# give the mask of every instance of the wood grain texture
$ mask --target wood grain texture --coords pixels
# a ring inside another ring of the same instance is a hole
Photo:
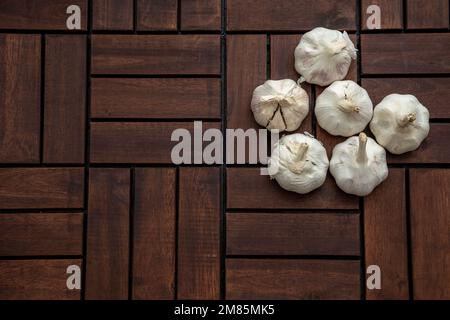
[[[218,299],[220,295],[220,243],[219,239],[220,233],[220,168],[180,168],[179,189],[178,250],[178,299]]]
[[[82,35],[72,36],[46,35],[45,84],[44,146],[43,162],[52,163],[84,163],[85,138],[86,83],[86,36]]]
[[[438,163],[450,163],[450,149],[447,144],[450,140],[450,124],[430,124],[430,131],[428,136],[416,150],[400,155],[393,155],[387,152],[388,163],[431,163],[429,164]]]
[[[136,26],[138,31],[153,31],[157,30],[164,31],[177,31],[177,20],[178,0],[137,0],[137,19]]]
[[[206,1],[202,0],[184,0],[180,2],[181,6],[181,30],[212,30],[217,31],[221,29],[221,0],[210,0]]]
[[[67,287],[66,282],[69,276],[66,272],[67,268],[72,265],[76,265],[82,270],[82,260],[78,259],[60,259],[56,260],[0,260],[0,300],[80,300],[80,290],[75,289],[70,291]]]
[[[184,74],[220,75],[220,35],[92,35],[92,73],[97,74],[162,74],[167,75]]]
[[[101,118],[207,118],[220,119],[220,79],[200,79],[168,78],[136,79],[102,79],[93,78],[91,82],[92,86],[91,97],[91,116]]]
[[[381,12],[380,17],[381,30],[402,29],[403,27],[403,0],[362,0],[361,5],[361,28],[364,30],[368,30],[367,21],[372,14],[373,14],[371,10],[368,14],[367,12],[368,6],[375,5],[379,6]]]
[[[37,35],[1,34],[0,39],[0,162],[19,163],[34,163],[39,162],[40,118],[40,89],[41,37]],[[0,25],[2,20],[0,17]]]
[[[83,219],[83,213],[38,213],[34,214],[0,214],[0,255],[5,256],[61,255],[82,255]]]
[[[251,101],[253,92],[256,87],[264,83],[266,79],[266,63],[267,37],[264,35],[229,35],[227,38],[227,128],[240,129],[246,130],[251,128],[256,129],[263,129],[255,122],[251,107]],[[244,163],[248,163],[252,160],[249,155],[249,142],[245,143],[245,154],[242,159]],[[234,155],[229,155],[232,160],[236,163],[238,159],[237,154],[236,139],[234,139],[235,147],[232,149],[235,150]],[[256,148],[260,149],[258,143]],[[270,150],[270,146],[265,146]],[[232,142],[230,137],[228,141]]]
[[[102,123],[91,123],[91,161],[97,163],[173,163],[171,156],[173,147],[180,143],[177,141],[171,141],[171,136],[174,131],[178,129],[188,130],[191,135],[191,163],[194,163],[194,142],[196,138],[194,136],[194,124],[191,122],[169,122],[165,123],[151,122],[146,123],[142,122],[122,122]],[[210,123],[202,123],[203,134],[207,130],[212,128],[220,130],[220,123]],[[209,144],[209,142],[205,142],[203,145]]]
[[[87,235],[86,279],[85,298],[99,300],[107,299],[119,300],[128,298],[129,260],[129,218],[130,196],[130,171],[126,169],[97,169],[90,169],[89,184],[89,199]]]
[[[407,0],[407,28],[410,29],[442,28],[449,28],[449,2],[446,0]]]
[[[393,93],[406,94],[414,94],[422,104],[428,108],[431,119],[441,119],[450,118],[450,109],[448,106],[448,101],[450,101],[450,78],[364,78],[362,81],[362,85],[369,93],[375,107],[385,96]]]
[[[403,299],[409,299],[408,280],[407,226],[406,216],[405,169],[391,169],[390,168],[387,180],[377,187],[369,196],[365,197],[364,204],[364,222],[365,260],[366,268],[371,265],[377,265],[381,268],[382,278],[381,290],[372,290],[366,289],[366,298],[370,300]]]
[[[294,67],[294,61],[295,61],[293,53],[301,38],[301,35],[270,35],[270,57],[271,61],[270,68],[270,79],[274,80],[289,79],[296,81],[300,76],[296,71]],[[307,93],[310,98],[310,112],[304,120],[299,128],[296,132],[302,133],[306,131],[312,134],[312,115],[313,107],[311,98],[312,94],[312,85],[308,84],[305,82],[300,85]]]
[[[237,299],[316,299],[359,299],[360,295],[360,261],[312,260],[292,260],[272,259],[268,260],[256,259],[226,259],[226,299],[232,300]]]
[[[229,35],[227,38],[227,98],[227,128],[260,128],[255,121],[251,109],[251,102],[253,91],[256,87],[264,83],[266,79],[266,44],[267,40],[265,35]]]
[[[450,170],[444,169],[410,169],[410,200],[412,260],[412,271],[414,286],[414,299],[450,299],[450,243],[449,239],[450,229],[450,197]]]
[[[133,30],[133,0],[93,0],[93,30]]]
[[[7,209],[46,208],[83,208],[83,193],[84,173],[83,168],[0,168],[0,209]]]
[[[362,74],[384,74],[439,73],[446,73],[450,72],[450,33],[442,33],[414,34],[411,33],[407,34],[361,34],[362,69]]]
[[[325,183],[321,187],[306,195],[302,195],[282,189],[275,180],[272,180],[267,176],[260,175],[260,168],[227,168],[227,207],[236,209],[247,208],[254,208],[269,209],[273,208],[284,209],[328,209],[332,208],[337,209],[358,209],[358,197],[346,194],[339,190],[332,178],[328,177]]]
[[[287,213],[228,213],[226,217],[227,235],[227,254],[232,255],[355,255],[359,255],[359,218],[358,214],[336,213],[303,213],[299,214]]]
[[[81,22],[81,30],[86,30],[87,22],[87,13],[88,9],[87,0],[2,0],[0,3],[0,28],[5,29],[58,30],[70,32],[73,30],[68,30],[66,24],[67,18],[71,15],[66,13],[68,7],[72,5],[76,5],[80,8]]]
[[[176,231],[176,169],[160,168],[137,168],[135,172],[135,201],[133,221],[133,274],[132,295],[133,299],[175,299],[175,291]]]
[[[356,2],[352,0],[342,0],[338,2],[325,0],[280,0],[275,3],[270,0],[250,0],[246,1],[236,0],[227,0],[227,8],[228,30],[232,31],[241,30],[251,31],[256,30],[291,30],[308,31],[318,26],[336,29],[355,30],[356,25],[355,18]]]

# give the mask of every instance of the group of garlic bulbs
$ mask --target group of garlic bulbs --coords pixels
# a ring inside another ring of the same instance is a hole
[[[269,174],[284,189],[302,194],[310,192],[323,184],[329,169],[337,184],[344,192],[360,196],[369,195],[388,175],[385,148],[394,155],[416,150],[429,133],[429,111],[412,95],[389,94],[374,108],[371,100],[366,90],[353,81],[343,80],[347,74],[352,59],[356,59],[356,48],[346,33],[324,28],[315,28],[303,36],[295,50],[295,68],[301,76],[299,82],[305,81],[322,86],[330,85],[316,98],[315,115],[319,126],[332,135],[344,136],[350,138],[334,147],[330,162],[323,144],[307,133],[287,135],[281,138],[275,146],[269,161]],[[309,99],[305,90],[297,83],[289,79],[269,80],[254,90],[251,106],[256,122],[267,129],[292,132],[298,129],[309,112]],[[369,123],[376,140],[369,137],[363,132]]]

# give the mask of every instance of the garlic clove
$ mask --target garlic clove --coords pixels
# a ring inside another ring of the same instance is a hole
[[[377,142],[386,148],[390,152],[394,154],[400,154],[417,149],[427,136],[430,128],[429,123],[429,113],[427,108],[421,104],[415,96],[406,94],[390,94],[383,99],[374,109],[374,115],[370,124],[370,128],[376,138]]]
[[[356,54],[357,50],[346,32],[342,32],[321,27],[318,27],[304,34],[295,50],[295,69],[301,75],[303,79],[310,83],[326,86],[335,81],[344,79],[348,72],[352,60],[356,59]]]
[[[329,164],[325,148],[319,141],[309,135],[303,134],[291,134],[281,138],[276,145],[269,160],[269,166],[268,171],[271,177],[275,179],[281,187],[289,191],[305,194],[321,186],[325,181]]]
[[[386,159],[386,153],[383,147],[377,144],[372,138],[368,137],[363,132],[356,136],[350,137],[345,141],[335,146],[333,150],[332,157],[330,161],[330,171],[340,189],[347,193],[359,196],[365,196],[371,193],[375,187],[387,178],[388,174],[388,169]]]
[[[370,121],[373,115],[373,104],[366,90],[353,81],[349,80],[343,81],[336,81],[324,90],[318,97],[316,101],[315,113],[319,126],[331,134],[348,137],[364,130],[367,125]]]
[[[260,125],[265,127],[270,130],[276,129],[280,131],[294,131],[299,128],[302,122],[306,117],[309,111],[309,97],[305,90],[300,87],[295,81],[288,79],[282,80],[267,80],[264,84],[259,86],[254,90],[251,105],[255,120]]]

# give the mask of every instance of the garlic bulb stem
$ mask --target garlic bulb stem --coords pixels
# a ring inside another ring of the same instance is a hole
[[[359,144],[357,154],[357,162],[363,164],[367,163],[368,158],[367,157],[366,147],[367,141],[367,137],[365,133],[363,132],[362,131],[359,135]]]
[[[399,126],[403,127],[415,121],[416,119],[416,114],[414,113],[410,113],[408,114],[403,116],[398,122]]]
[[[306,162],[305,160],[306,156],[309,146],[307,143],[301,143],[298,147],[298,148],[295,155],[295,159],[288,167],[290,171],[296,174],[300,174],[302,171],[304,167]]]
[[[353,102],[347,99],[342,99],[338,104],[338,106],[342,111],[347,112],[358,112],[360,111],[360,107],[354,105]]]

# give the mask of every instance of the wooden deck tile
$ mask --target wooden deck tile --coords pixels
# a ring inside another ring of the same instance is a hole
[[[73,32],[67,28],[66,22],[70,15],[66,13],[70,6],[75,5],[79,7],[80,11],[80,30],[87,30],[88,4],[88,0],[4,0],[0,2],[0,29],[43,30],[59,30],[69,32]]]
[[[410,169],[410,176],[411,235],[412,257],[412,274],[414,285],[414,299],[450,299],[450,275],[448,271],[450,267],[450,244],[448,235],[450,230],[450,203],[449,199],[450,185],[450,171],[443,169]]]
[[[93,0],[93,30],[133,30],[133,0]]]
[[[56,260],[0,260],[0,300],[80,300],[80,290],[75,289],[69,290],[66,283],[68,275],[66,272],[69,266],[75,265],[82,269],[82,260],[78,259],[60,259]]]
[[[78,36],[53,36],[46,36],[45,92],[44,139],[43,161],[49,163],[84,163],[85,135],[86,85],[86,37],[82,35]]]
[[[230,300],[251,299],[345,299],[355,300],[360,298],[359,270],[360,266],[359,261],[312,260],[254,259],[226,259],[226,298]]]
[[[359,246],[359,216],[355,214],[342,212],[342,213],[232,213],[226,214],[227,238],[227,254],[232,255],[353,255],[358,256],[360,251]]]
[[[0,157],[0,163],[32,163],[39,162],[40,123],[40,89],[41,39],[39,35],[2,34],[0,38]]]
[[[246,31],[263,30],[267,31],[274,30],[284,30],[307,31],[316,27],[321,26],[333,29],[337,29],[354,30],[356,26],[355,16],[356,2],[352,0],[344,0],[337,2],[325,0],[318,0],[314,1],[306,0],[279,0],[276,4],[270,0],[251,0],[247,1],[233,0],[227,0],[228,31],[235,31],[239,30]]]

